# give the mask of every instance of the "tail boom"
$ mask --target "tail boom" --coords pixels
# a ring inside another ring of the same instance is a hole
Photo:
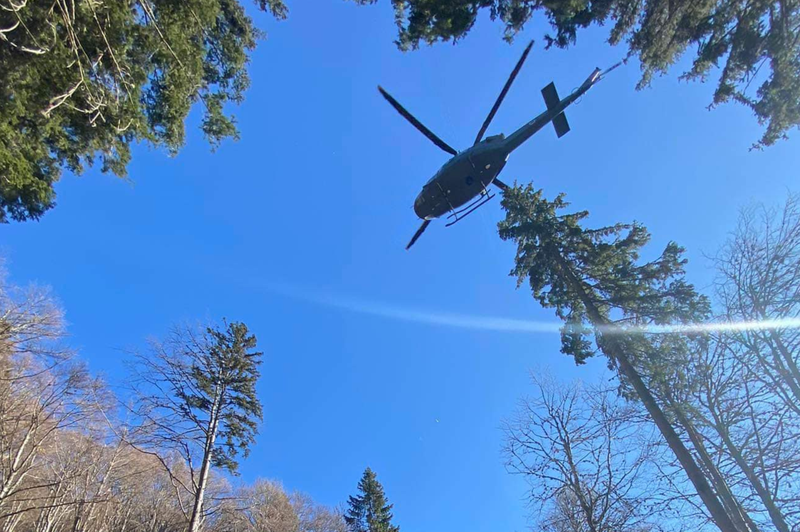
[[[564,112],[566,108],[579,98],[600,79],[602,71],[598,68],[585,80],[583,84],[564,99],[560,99],[553,83],[552,82],[541,91],[548,109],[507,137],[505,141],[506,147],[509,153],[518,147],[551,121],[559,138],[566,134],[570,129]]]

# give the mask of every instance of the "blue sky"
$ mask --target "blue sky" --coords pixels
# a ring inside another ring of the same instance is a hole
[[[396,522],[406,531],[512,532],[525,529],[524,483],[503,470],[499,425],[529,388],[527,370],[546,367],[560,377],[594,379],[604,368],[601,359],[579,369],[558,351],[558,336],[548,332],[523,333],[466,328],[398,319],[409,314],[443,313],[555,322],[510,276],[515,249],[498,239],[499,198],[453,228],[434,223],[410,253],[403,248],[419,225],[410,206],[421,186],[448,158],[393,111],[375,90],[379,82],[446,142],[463,149],[469,145],[529,38],[538,41],[488,133],[508,133],[543,110],[539,89],[554,80],[563,97],[597,66],[608,67],[625,54],[604,44],[604,30],[588,30],[570,50],[543,50],[542,23],[532,23],[511,47],[501,40],[502,28],[484,18],[458,46],[443,44],[404,54],[394,48],[393,12],[387,1],[368,7],[330,0],[322,2],[291,2],[289,20],[278,23],[263,14],[254,14],[269,36],[252,58],[252,87],[237,112],[242,138],[211,153],[191,121],[186,148],[174,159],[147,147],[136,148],[128,182],[92,171],[81,177],[65,176],[57,187],[59,205],[39,222],[2,226],[0,245],[14,282],[49,284],[66,309],[72,341],[93,368],[115,383],[123,379],[124,350],[143,346],[146,337],[162,335],[175,321],[226,318],[245,321],[255,332],[266,355],[260,392],[266,415],[258,443],[242,469],[245,479],[275,478],[328,504],[344,502],[367,465],[375,469],[395,507]],[[735,222],[738,208],[752,201],[777,203],[798,186],[800,134],[763,152],[748,151],[761,129],[746,108],[729,105],[707,113],[713,85],[679,83],[674,76],[657,79],[649,89],[636,93],[637,65],[629,63],[592,89],[568,114],[572,131],[560,140],[548,127],[513,154],[501,177],[507,182],[533,182],[551,196],[564,191],[577,209],[590,209],[594,224],[639,220],[654,232],[652,254],[671,239],[688,247],[690,277],[703,288],[712,280],[705,255],[715,251]],[[376,315],[344,309],[348,306],[381,311]]]

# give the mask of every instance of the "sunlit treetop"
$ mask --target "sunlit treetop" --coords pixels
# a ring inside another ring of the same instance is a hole
[[[755,147],[768,146],[783,138],[791,128],[800,126],[800,3],[792,0],[426,0],[392,0],[399,34],[396,42],[401,50],[415,49],[422,43],[432,44],[438,41],[457,41],[469,32],[481,11],[487,11],[492,19],[501,21],[505,27],[505,38],[511,40],[538,11],[548,19],[553,31],[545,36],[547,46],[565,47],[576,42],[578,30],[595,24],[609,26],[609,43],[614,44],[626,43],[628,56],[640,59],[643,74],[638,87],[645,87],[655,74],[664,74],[689,49],[695,56],[692,66],[681,78],[704,81],[711,76],[718,78],[712,106],[734,100],[750,107],[765,130]],[[354,0],[361,4],[371,4],[379,0]]]
[[[541,191],[529,186],[507,189],[502,202],[507,217],[498,224],[500,238],[517,244],[515,267],[510,273],[518,279],[518,285],[528,282],[535,299],[546,308],[553,308],[566,325],[562,331],[562,352],[571,356],[580,364],[595,354],[590,339],[599,320],[620,327],[705,322],[708,316],[709,304],[685,278],[683,249],[671,241],[655,259],[645,262],[639,259],[651,236],[645,227],[638,223],[589,228],[586,222],[588,211],[564,212],[570,207],[563,194],[548,201]],[[598,314],[594,318],[588,304]]]

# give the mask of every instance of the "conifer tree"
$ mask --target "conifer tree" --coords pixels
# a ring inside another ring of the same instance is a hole
[[[373,471],[368,466],[358,484],[359,495],[349,497],[347,510],[344,518],[350,532],[399,532],[399,528],[391,523],[393,516],[391,512],[392,506],[386,499],[383,488]]]
[[[624,392],[641,401],[691,482],[714,522],[724,532],[742,530],[724,507],[703,471],[677,433],[671,420],[657,401],[642,375],[642,368],[657,368],[647,358],[659,360],[659,349],[673,349],[671,342],[664,342],[641,333],[649,327],[704,321],[709,315],[709,304],[684,278],[683,249],[671,241],[655,260],[640,265],[639,254],[651,236],[641,224],[620,224],[591,230],[582,226],[589,212],[561,213],[568,205],[562,193],[552,201],[545,200],[541,191],[529,186],[510,189],[504,194],[503,205],[507,212],[506,219],[499,224],[500,237],[517,243],[515,266],[511,273],[518,278],[518,285],[528,281],[535,299],[546,308],[554,308],[558,317],[566,322],[562,332],[562,352],[572,356],[579,365],[596,352],[595,347],[607,357],[609,367],[618,371]]]
[[[141,392],[136,413],[143,421],[141,429],[154,449],[172,449],[180,453],[189,468],[189,483],[182,486],[191,495],[192,505],[186,516],[190,532],[199,531],[205,518],[204,501],[212,468],[218,468],[236,475],[239,455],[247,456],[255,438],[262,415],[262,406],[256,394],[256,386],[262,354],[256,350],[256,339],[242,322],[225,323],[225,328],[208,327],[201,334],[188,327],[175,330],[167,342],[154,345],[150,356],[139,358],[139,384]]]

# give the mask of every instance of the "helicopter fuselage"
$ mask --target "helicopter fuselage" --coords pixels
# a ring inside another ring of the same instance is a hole
[[[504,142],[503,134],[488,138],[453,157],[441,167],[437,173],[426,183],[414,202],[414,210],[418,217],[425,220],[431,220],[442,216],[464,205],[480,194],[485,192],[506,164],[509,153]]]

